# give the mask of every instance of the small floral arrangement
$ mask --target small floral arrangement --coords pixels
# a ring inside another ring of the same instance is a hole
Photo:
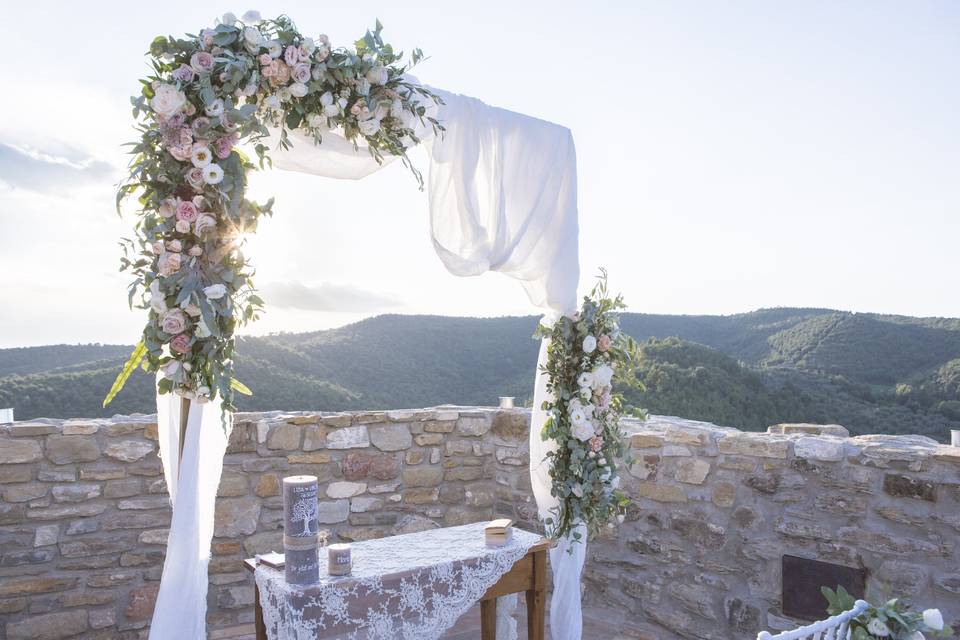
[[[175,393],[202,403],[221,394],[224,410],[234,410],[233,392],[250,393],[232,374],[235,328],[258,317],[264,306],[252,283],[253,268],[242,252],[243,234],[254,232],[261,217],[272,214],[273,199],[260,205],[245,198],[248,172],[270,163],[268,146],[262,142],[272,126],[280,130],[279,147],[290,148],[289,130],[305,130],[317,145],[333,129],[358,146],[362,140],[378,163],[385,154],[401,157],[422,185],[422,178],[407,157],[407,149],[418,143],[417,130],[442,131],[442,126],[427,114],[426,106],[441,99],[405,75],[424,55],[415,49],[408,64],[401,63],[403,56],[382,40],[380,22],[351,48],[334,48],[326,36],[305,37],[285,15],[268,21],[250,11],[241,19],[229,13],[214,27],[183,38],[157,36],[149,51],[153,73],[141,81],[141,94],[131,99],[140,139],[132,144],[130,174],[117,193],[117,207],[126,196],[136,194],[139,206],[135,240],[125,240],[121,269],[135,276],[129,288],[129,303],[149,311],[142,337],[103,403],[106,407],[138,365],[148,372],[162,372],[157,391]],[[242,142],[251,143],[259,159],[256,164],[236,147]]]
[[[554,398],[542,405],[548,416],[541,432],[541,438],[557,441],[557,449],[547,454],[552,485],[551,492],[560,502],[557,512],[546,520],[547,534],[556,539],[569,534],[579,541],[578,524],[583,523],[591,535],[597,533],[615,517],[622,518],[629,500],[619,489],[618,460],[622,460],[626,449],[619,421],[625,409],[622,396],[613,390],[614,378],[627,382],[636,381],[634,372],[638,351],[634,341],[620,331],[616,312],[624,307],[622,296],[608,297],[607,273],[602,270],[598,282],[574,316],[560,318],[552,327],[540,326],[535,337],[550,337],[547,362],[543,370],[548,377],[547,388]],[[642,411],[634,410],[637,417],[643,417]]]
[[[911,611],[909,606],[900,599],[894,598],[879,606],[871,605],[850,623],[850,640],[924,640],[927,635],[945,637],[953,635],[952,629],[945,624],[941,612],[937,609],[927,609],[920,613]],[[829,603],[827,610],[829,615],[837,615],[854,607],[856,600],[839,584],[836,591],[822,586],[821,591]]]

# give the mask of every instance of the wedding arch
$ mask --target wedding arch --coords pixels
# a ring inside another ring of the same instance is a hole
[[[174,509],[161,583],[151,628],[151,638],[205,638],[206,588],[214,506],[236,393],[250,393],[233,375],[235,328],[256,318],[264,304],[253,287],[251,264],[243,254],[244,237],[273,212],[273,200],[260,204],[245,198],[248,172],[271,167],[342,179],[360,179],[399,158],[429,195],[430,229],[436,253],[449,271],[461,277],[497,271],[521,281],[532,304],[545,310],[555,329],[544,331],[538,363],[530,441],[532,485],[542,519],[573,504],[551,556],[554,579],[552,622],[554,638],[580,638],[580,576],[585,555],[586,524],[610,517],[612,473],[585,458],[603,457],[603,434],[615,435],[616,399],[611,407],[608,353],[611,336],[602,335],[599,352],[591,342],[594,323],[617,338],[616,326],[604,316],[612,307],[585,307],[589,319],[577,318],[578,234],[575,149],[570,132],[563,127],[421,84],[408,72],[423,56],[415,49],[407,59],[382,39],[380,23],[349,48],[334,48],[326,36],[304,37],[287,16],[266,20],[250,11],[240,19],[228,13],[216,26],[182,38],[156,37],[149,50],[152,72],[131,104],[141,138],[133,144],[129,176],[118,191],[118,209],[125,196],[137,197],[136,237],[124,246],[123,268],[134,276],[128,300],[149,314],[141,339],[103,404],[108,403],[138,366],[158,376],[158,418],[163,468]],[[550,475],[549,460],[558,461],[557,440],[570,435],[578,472],[593,481],[600,497],[588,504],[579,481]],[[429,168],[424,177],[406,153],[421,143],[427,151]],[[578,436],[575,429],[587,423],[583,406],[589,406],[597,431]]]

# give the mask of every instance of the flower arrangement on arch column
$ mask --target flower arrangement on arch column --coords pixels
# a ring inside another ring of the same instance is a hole
[[[359,149],[362,143],[379,163],[388,155],[400,157],[422,186],[424,181],[407,156],[407,150],[420,142],[419,135],[444,129],[427,108],[442,103],[438,96],[405,74],[424,57],[416,48],[408,60],[382,39],[380,22],[349,48],[334,48],[325,34],[312,39],[302,34],[287,15],[265,20],[252,11],[240,18],[226,13],[218,25],[181,38],[159,35],[149,46],[151,73],[140,81],[140,94],[131,99],[140,139],[131,144],[129,174],[118,190],[117,207],[126,196],[135,195],[139,206],[134,239],[124,241],[121,269],[134,276],[129,288],[129,304],[145,310],[148,316],[142,337],[103,402],[106,407],[138,366],[149,372],[161,372],[158,393],[175,393],[200,403],[221,397],[224,410],[234,410],[233,392],[250,393],[233,375],[235,328],[258,317],[264,306],[252,283],[254,269],[242,251],[245,235],[254,232],[261,218],[272,215],[273,199],[261,204],[245,198],[248,172],[270,165],[270,150],[265,142],[271,127],[279,130],[279,148],[292,147],[288,130],[301,129],[318,146],[327,135],[341,135]],[[256,163],[237,147],[248,142],[257,156]]]
[[[914,612],[901,598],[893,598],[878,606],[872,604],[864,611],[850,622],[849,639],[854,640],[925,640],[926,636],[937,637],[948,637],[953,635],[953,629],[945,624],[941,611],[935,608],[927,609],[922,612]],[[828,601],[827,613],[832,616],[840,614],[853,608],[857,600],[841,585],[835,591],[825,586],[821,587],[821,592]]]
[[[596,534],[614,518],[621,519],[630,500],[619,490],[620,478],[617,464],[625,461],[626,448],[620,419],[628,409],[637,417],[644,418],[643,410],[627,408],[622,396],[614,390],[614,382],[638,387],[635,371],[639,351],[633,339],[620,331],[618,311],[625,307],[621,296],[609,297],[606,271],[602,269],[598,281],[574,317],[562,317],[551,326],[540,325],[535,336],[550,338],[547,361],[542,370],[547,377],[547,390],[552,399],[542,405],[548,416],[541,430],[541,439],[557,441],[557,448],[547,454],[551,482],[551,494],[559,500],[559,507],[545,522],[548,536],[557,539],[569,534],[577,541],[582,535],[575,529],[582,522],[590,534]]]

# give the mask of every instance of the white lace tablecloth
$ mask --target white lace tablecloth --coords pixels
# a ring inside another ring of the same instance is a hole
[[[319,556],[321,580],[317,585],[301,586],[287,585],[283,571],[260,565],[255,572],[265,626],[270,640],[312,640],[318,638],[334,638],[346,640],[432,640],[440,637],[541,539],[540,535],[517,529],[513,530],[512,540],[505,547],[486,547],[483,529],[485,522],[456,527],[442,528],[352,544],[353,571],[351,575],[339,577],[327,576],[327,550],[321,547]]]

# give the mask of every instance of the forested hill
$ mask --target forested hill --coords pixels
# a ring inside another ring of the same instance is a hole
[[[633,398],[649,410],[757,430],[781,421],[835,422],[856,432],[923,433],[944,441],[950,428],[960,428],[960,320],[855,314],[822,309],[782,308],[728,316],[684,316],[624,314],[623,329],[644,343],[640,375],[647,389]],[[241,339],[236,374],[256,395],[241,399],[242,409],[344,409],[418,407],[444,403],[491,404],[504,394],[529,402],[538,344],[531,337],[537,320],[534,316],[491,319],[385,315],[333,330]],[[36,417],[93,417],[112,413],[153,412],[152,378],[138,371],[107,411],[99,404],[131,347],[114,345],[59,345],[0,350],[0,407],[14,406],[18,420]]]

